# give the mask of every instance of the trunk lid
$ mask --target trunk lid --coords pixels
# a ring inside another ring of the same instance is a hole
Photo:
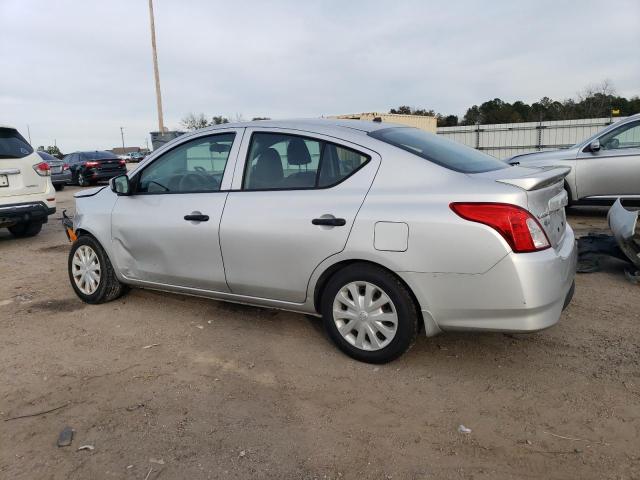
[[[16,196],[43,193],[46,189],[50,177],[38,175],[33,166],[43,161],[22,136],[14,128],[0,127],[0,199]]]
[[[121,168],[120,159],[98,159],[91,161],[95,161],[99,164],[95,168],[102,171],[107,171],[119,169]]]
[[[570,167],[531,167],[515,166],[507,169],[495,170],[473,175],[479,177],[520,188],[526,192],[527,200],[527,208],[537,219],[544,230],[553,248],[557,247],[563,239],[566,229],[566,218],[565,207],[568,203],[568,197],[564,185],[564,179],[570,171]]]

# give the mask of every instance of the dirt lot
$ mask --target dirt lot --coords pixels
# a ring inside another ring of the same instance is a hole
[[[514,336],[498,334],[447,334],[431,339],[421,338],[409,353],[394,363],[379,367],[358,363],[339,353],[325,338],[320,322],[300,315],[138,290],[113,303],[88,307],[77,299],[68,283],[66,264],[69,245],[58,220],[63,208],[73,209],[72,187],[59,194],[58,212],[35,239],[17,240],[0,230],[0,478],[48,479],[309,478],[327,479],[518,478],[640,478],[640,288],[625,279],[620,263],[610,262],[602,272],[578,276],[575,299],[556,327],[538,334]],[[579,232],[606,229],[602,208],[574,211],[569,219]],[[67,425],[76,430],[72,447],[56,448],[57,435]],[[6,421],[12,417],[65,406],[45,415]],[[460,423],[472,429],[471,434],[458,433]],[[76,451],[84,444],[94,445],[94,451]]]

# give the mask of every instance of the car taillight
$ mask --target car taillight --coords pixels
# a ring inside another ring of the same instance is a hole
[[[39,176],[50,176],[51,174],[50,167],[48,163],[44,162],[40,162],[40,163],[33,165],[33,168]]]
[[[90,168],[93,167],[97,167],[99,164],[99,162],[93,161],[89,161],[84,163],[85,166]]]
[[[507,242],[515,253],[522,253],[543,250],[550,247],[548,238],[540,225],[530,212],[516,205],[497,203],[459,203],[455,202],[450,204],[450,208],[458,215],[467,220],[484,224],[496,230]]]
[[[63,170],[69,170],[70,168],[69,164],[65,163],[63,165]]]

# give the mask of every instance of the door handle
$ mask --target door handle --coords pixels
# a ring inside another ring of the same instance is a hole
[[[343,218],[338,218],[329,217],[325,218],[316,218],[312,220],[312,225],[331,226],[342,226],[346,225],[346,220]]]
[[[189,214],[184,216],[184,220],[189,221],[201,222],[205,222],[209,220],[209,216],[199,213],[193,212],[195,213]]]

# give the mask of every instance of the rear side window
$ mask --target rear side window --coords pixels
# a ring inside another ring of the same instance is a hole
[[[302,189],[325,188],[337,184],[352,174],[368,161],[369,157],[353,150],[318,139],[293,135],[270,133],[253,133],[246,165],[243,186],[244,190]]]
[[[507,168],[508,164],[474,149],[415,128],[399,128],[377,129],[367,134],[372,137],[407,151],[448,169],[464,173],[478,173]]]
[[[5,158],[22,158],[32,153],[33,149],[25,139],[20,134],[16,129],[0,128],[0,159]]]

